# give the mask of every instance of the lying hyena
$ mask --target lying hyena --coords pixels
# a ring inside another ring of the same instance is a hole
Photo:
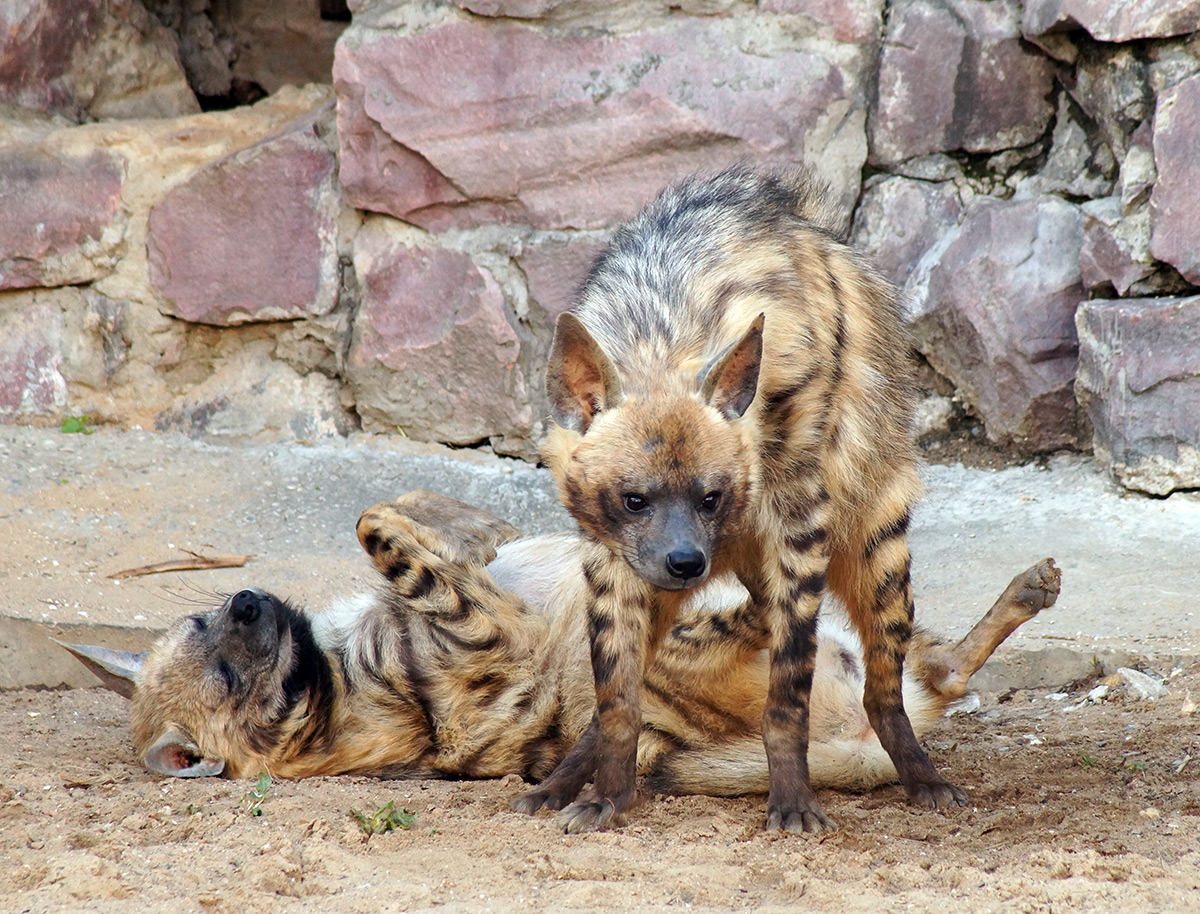
[[[913,601],[906,533],[920,486],[911,434],[910,344],[892,287],[837,238],[820,192],[799,177],[763,175],[737,168],[712,178],[693,178],[667,190],[638,217],[618,231],[582,286],[574,310],[559,317],[547,373],[547,390],[554,422],[543,450],[565,505],[583,530],[588,622],[598,713],[581,742],[548,780],[516,802],[517,809],[562,808],[568,830],[620,822],[634,799],[642,675],[688,594],[712,575],[735,574],[750,593],[755,618],[770,632],[770,676],[761,728],[770,770],[767,827],[810,832],[833,827],[810,787],[810,695],[817,655],[817,608],[827,590],[844,602],[864,649],[866,714],[913,802],[929,807],[966,803],[966,793],[941,778],[917,742],[902,696],[902,667],[912,639]],[[575,800],[590,777],[593,790]]]
[[[252,776],[262,771],[286,778],[353,773],[398,777],[547,776],[583,732],[595,709],[584,614],[587,593],[576,536],[564,535],[513,541],[513,529],[487,513],[431,493],[417,492],[363,513],[358,536],[385,580],[374,595],[310,617],[260,589],[242,591],[208,612],[185,618],[146,656],[71,646],[112,687],[132,697],[132,732],[138,754],[151,769],[173,776]],[[758,726],[767,693],[766,634],[746,610],[744,591],[726,580],[700,591],[665,639],[643,683],[644,724],[637,764],[660,792],[735,795],[766,790],[768,770]],[[891,780],[896,773],[861,711],[862,667],[854,636],[823,623],[819,639],[813,700],[811,753],[813,781],[825,785],[862,788]],[[906,697],[918,729],[928,727],[966,689],[967,679],[1010,632],[1056,600],[1059,572],[1048,559],[1018,577],[966,638],[952,646],[920,632],[915,636],[905,681]]]

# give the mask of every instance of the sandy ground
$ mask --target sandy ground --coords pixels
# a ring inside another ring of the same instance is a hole
[[[929,491],[912,529],[921,619],[944,634],[962,633],[1017,569],[1052,554],[1064,569],[1064,596],[1001,649],[1011,659],[991,676],[979,711],[946,719],[925,741],[936,763],[971,794],[975,807],[947,814],[912,810],[896,786],[861,795],[826,793],[820,798],[841,829],[820,839],[762,833],[765,799],[644,798],[630,825],[620,831],[566,837],[548,813],[532,819],[508,811],[520,782],[386,782],[354,777],[271,784],[254,813],[253,782],[163,780],[143,769],[131,750],[123,698],[97,688],[0,690],[0,913],[70,911],[164,914],[198,911],[546,911],[755,910],[1021,912],[1200,912],[1200,717],[1185,712],[1200,698],[1199,494],[1152,501],[1120,492],[1078,457],[1046,464],[979,470],[930,465]],[[533,532],[564,523],[547,478],[524,465],[457,452],[450,456],[373,440],[236,449],[135,432],[63,437],[50,430],[0,428],[0,686],[92,682],[46,635],[138,648],[193,601],[255,583],[320,607],[327,596],[352,592],[373,578],[351,532],[359,510],[411,488],[430,487],[482,504]],[[1115,649],[1169,679],[1169,695],[1149,704],[1112,685],[1106,702],[1079,704],[1096,682],[1081,680],[1055,701],[1046,685],[1087,676],[1096,657],[1112,668]],[[179,556],[182,549],[255,554],[246,569],[112,581],[114,570]],[[391,801],[417,815],[411,829],[365,837],[349,811],[373,812]]]
[[[384,782],[360,777],[271,783],[254,814],[253,781],[163,780],[140,768],[129,746],[123,699],[101,689],[0,693],[0,758],[7,760],[0,778],[0,910],[10,912],[361,911],[763,911],[896,912],[952,909],[956,912],[1195,912],[1200,906],[1200,735],[1190,696],[1200,697],[1200,664],[1171,677],[1168,695],[1154,702],[1139,701],[1114,684],[1106,700],[1076,707],[1095,683],[1085,683],[1058,701],[1028,690],[983,696],[979,711],[948,717],[926,741],[937,764],[969,791],[975,806],[949,814],[912,810],[894,786],[861,795],[826,792],[820,798],[841,828],[822,838],[763,833],[764,799],[643,798],[631,824],[621,831],[564,837],[548,813],[532,819],[509,811],[506,800],[521,789],[518,778],[478,782]],[[372,812],[390,801],[417,815],[411,829],[365,837],[349,810]]]

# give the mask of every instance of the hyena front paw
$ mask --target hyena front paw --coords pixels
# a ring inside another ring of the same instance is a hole
[[[515,811],[531,815],[536,814],[542,807],[552,810],[561,810],[577,796],[578,790],[545,783],[510,800],[510,807]]]
[[[914,783],[905,786],[911,803],[916,806],[926,809],[945,809],[955,806],[969,806],[969,796],[960,788],[944,780],[939,779]]]
[[[626,817],[624,812],[617,812],[616,805],[612,799],[587,797],[575,802],[565,808],[558,816],[558,822],[564,833],[574,834],[611,827],[618,827],[624,824]]]
[[[814,799],[809,802],[789,809],[773,804],[769,804],[766,825],[768,831],[778,829],[797,834],[830,832],[836,830],[837,826]]]

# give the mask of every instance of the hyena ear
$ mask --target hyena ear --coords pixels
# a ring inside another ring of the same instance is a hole
[[[165,732],[143,755],[143,763],[152,770],[168,776],[188,778],[218,776],[225,768],[225,759],[205,758],[194,740],[176,730],[172,729]]]
[[[584,433],[599,412],[615,405],[620,397],[620,387],[615,367],[582,323],[574,314],[568,312],[559,315],[547,369],[546,388],[553,418],[561,427]]]
[[[74,655],[90,670],[95,674],[106,687],[126,698],[132,698],[135,689],[136,677],[147,657],[147,652],[136,653],[125,651],[112,650],[98,646],[72,644],[51,639]]]
[[[741,339],[718,356],[701,371],[699,377],[701,397],[708,403],[717,409],[728,419],[740,418],[752,403],[756,395],[762,356],[765,314],[760,314],[752,323]]]

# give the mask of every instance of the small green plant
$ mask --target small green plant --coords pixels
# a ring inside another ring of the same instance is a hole
[[[391,832],[398,828],[403,829],[409,829],[416,818],[415,814],[402,807],[396,808],[393,801],[389,801],[369,816],[355,809],[350,809],[350,815],[358,824],[364,835],[364,841],[368,841],[375,834]]]
[[[198,814],[202,812],[202,807],[196,804],[189,803],[186,808],[186,812],[189,816]]]
[[[1126,770],[1133,772],[1142,772],[1146,770],[1147,766],[1146,762],[1135,760],[1130,760],[1125,763]]]
[[[258,817],[263,814],[261,806],[267,795],[272,783],[271,776],[266,772],[261,772],[254,787],[245,797],[250,815]]]
[[[1085,752],[1080,752],[1078,756],[1079,762],[1086,767],[1093,767],[1098,763],[1098,759],[1096,757],[1092,756]]]
[[[87,435],[91,434],[94,430],[94,424],[92,418],[86,415],[82,415],[77,417],[69,416],[64,417],[60,428],[61,432],[66,434],[79,433]]]

